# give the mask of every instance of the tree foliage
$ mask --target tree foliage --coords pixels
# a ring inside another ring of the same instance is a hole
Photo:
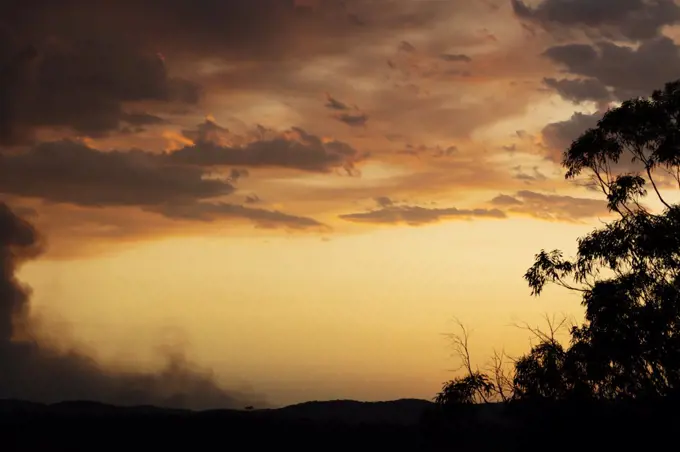
[[[519,397],[538,396],[551,398],[586,397],[609,399],[659,397],[674,394],[680,387],[680,207],[667,201],[661,191],[680,188],[680,81],[668,84],[650,97],[630,100],[607,112],[594,129],[588,130],[569,147],[563,159],[567,179],[574,179],[583,175],[606,197],[609,210],[617,216],[615,220],[579,239],[575,258],[566,259],[560,251],[541,251],[525,276],[534,295],[540,295],[546,284],[553,283],[581,293],[585,314],[584,323],[571,329],[571,345],[565,350],[547,342],[517,363],[515,380]],[[642,204],[649,190],[662,205],[662,211],[656,212]]]
[[[563,162],[568,180],[586,180],[589,187],[602,193],[615,220],[578,239],[576,256],[567,259],[560,250],[540,251],[525,276],[533,295],[539,296],[547,284],[555,284],[581,295],[585,313],[582,323],[571,327],[569,344],[563,346],[550,335],[542,337],[529,353],[515,361],[511,398],[520,400],[540,398],[554,400],[585,398],[601,400],[643,399],[676,395],[680,390],[680,205],[669,202],[663,194],[680,188],[680,80],[668,84],[649,98],[632,99],[608,111],[595,127],[582,134],[564,153]],[[440,394],[439,402],[464,400],[473,388],[484,388],[485,375],[474,376],[469,372],[467,377],[455,381]],[[642,202],[656,199],[660,209],[652,209]]]

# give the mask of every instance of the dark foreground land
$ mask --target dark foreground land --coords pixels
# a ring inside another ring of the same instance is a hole
[[[670,407],[678,404],[667,402],[597,406],[592,404],[492,405],[471,407],[462,412],[445,415],[428,402],[413,400],[378,403],[364,403],[347,401],[307,403],[281,409],[248,411],[220,410],[197,412],[149,407],[124,408],[89,402],[71,402],[48,405],[6,400],[0,402],[0,451],[74,451],[253,450],[324,451],[328,450],[387,451],[498,451],[564,451],[657,450],[676,449],[680,443],[680,417]]]

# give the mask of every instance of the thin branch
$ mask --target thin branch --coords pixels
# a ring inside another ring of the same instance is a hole
[[[646,171],[652,185],[656,193],[658,198],[666,207],[666,208],[671,209],[671,205],[665,201],[665,200],[660,193],[654,180],[651,173],[651,169],[649,165],[646,165]]]

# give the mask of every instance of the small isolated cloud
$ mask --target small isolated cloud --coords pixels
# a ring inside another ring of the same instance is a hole
[[[443,147],[438,145],[436,146],[406,144],[405,148],[396,152],[400,154],[409,155],[420,157],[427,157],[440,158],[451,157],[457,154],[459,150],[457,146],[453,145]]]
[[[390,206],[394,204],[394,201],[388,197],[385,196],[375,197],[375,202],[381,207],[385,207]]]
[[[408,53],[412,53],[416,51],[416,48],[412,44],[407,41],[402,41],[399,45],[398,50],[404,52]]]
[[[299,229],[328,229],[325,225],[311,218],[292,215],[278,211],[247,207],[242,205],[226,203],[194,202],[192,203],[168,203],[147,209],[173,219],[179,219],[203,221],[212,221],[229,219],[249,221],[261,228],[272,229],[278,228]]]
[[[431,208],[418,206],[404,205],[397,205],[389,198],[385,197],[381,197],[376,199],[379,208],[363,212],[341,215],[338,217],[344,220],[357,223],[384,224],[406,224],[410,226],[418,226],[450,219],[469,220],[476,218],[506,218],[505,213],[498,209],[459,209],[454,207],[446,208]]]
[[[339,121],[353,127],[360,127],[364,126],[368,120],[368,115],[360,110],[356,105],[352,107],[327,93],[326,95],[327,101],[324,107],[339,112],[332,116]]]
[[[247,204],[253,204],[261,202],[261,200],[257,194],[246,195],[244,202]]]
[[[328,93],[326,94],[327,98],[327,102],[324,107],[334,110],[349,110],[350,108],[348,105],[336,99],[329,94]]]
[[[551,221],[580,222],[587,219],[608,215],[607,203],[601,200],[552,194],[547,194],[524,190],[511,196],[502,194],[491,200],[492,205],[505,208],[507,212],[522,214],[536,218]]]
[[[547,178],[535,165],[529,172],[525,171],[521,165],[514,168],[513,169],[515,173],[514,178],[520,180],[524,181],[527,183],[538,182],[547,180]]]
[[[336,116],[338,120],[350,126],[355,127],[360,127],[365,125],[369,118],[367,114],[359,112],[355,113],[343,113]]]

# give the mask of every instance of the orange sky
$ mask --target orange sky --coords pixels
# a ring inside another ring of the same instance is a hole
[[[473,330],[472,352],[481,367],[496,346],[516,355],[528,348],[528,334],[510,324],[526,321],[537,325],[543,313],[580,314],[579,299],[556,289],[535,300],[521,277],[541,248],[574,250],[575,239],[607,219],[606,206],[596,194],[564,180],[558,157],[567,144],[594,121],[603,107],[658,87],[672,72],[640,75],[651,55],[672,53],[674,29],[651,9],[652,30],[631,32],[637,11],[610,17],[601,26],[619,35],[607,45],[623,47],[610,62],[611,47],[593,50],[598,38],[588,20],[546,19],[557,2],[463,1],[294,1],[297,6],[317,6],[311,15],[298,14],[272,0],[230,10],[172,0],[165,15],[132,2],[110,3],[105,16],[74,1],[68,15],[45,7],[45,19],[9,32],[10,49],[34,44],[39,56],[25,61],[0,53],[15,76],[2,138],[6,160],[0,160],[0,196],[34,223],[48,241],[46,254],[22,267],[19,277],[33,288],[32,309],[44,332],[64,347],[79,347],[107,366],[150,367],[159,366],[162,346],[178,346],[228,388],[253,391],[275,405],[314,399],[347,398],[377,400],[411,397],[431,398],[456,366],[444,337],[456,316]],[[79,86],[62,86],[70,77],[81,81]],[[116,23],[129,31],[117,38]],[[680,56],[668,65],[680,68]]]

